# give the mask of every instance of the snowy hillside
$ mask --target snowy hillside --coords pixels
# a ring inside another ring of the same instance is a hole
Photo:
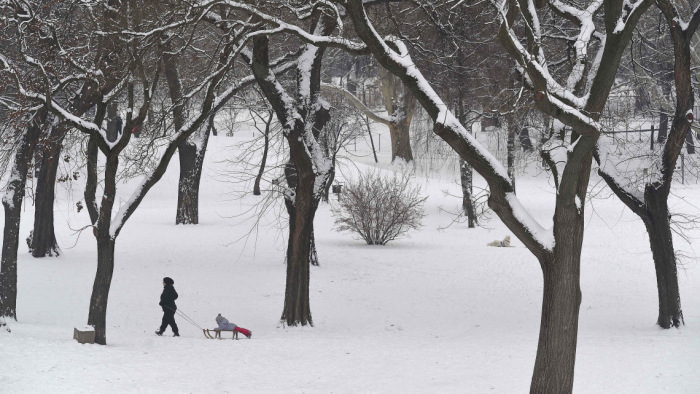
[[[328,204],[321,204],[315,221],[320,267],[311,267],[311,304],[315,327],[284,327],[278,322],[284,299],[286,217],[277,217],[282,207],[272,208],[256,223],[249,209],[262,199],[249,193],[242,200],[236,196],[251,185],[233,183],[224,176],[237,166],[227,162],[251,133],[240,131],[233,137],[212,137],[204,168],[199,225],[174,226],[179,162],[174,158],[165,177],[150,193],[122,231],[116,245],[116,265],[109,300],[107,346],[81,345],[72,339],[73,327],[85,326],[96,265],[96,246],[92,234],[75,232],[89,223],[87,211],[75,211],[75,201],[82,198],[82,186],[75,184],[73,197],[61,189],[56,202],[56,231],[63,254],[58,258],[33,259],[20,244],[18,322],[9,322],[12,333],[0,332],[0,392],[7,393],[277,393],[527,393],[534,363],[540,319],[542,276],[537,260],[513,237],[513,248],[489,248],[486,243],[511,234],[494,215],[484,228],[467,229],[465,224],[451,224],[461,201],[444,193],[460,194],[454,177],[417,178],[428,195],[423,229],[386,246],[368,246],[348,233],[336,233]],[[700,276],[697,251],[677,237],[675,246],[685,254],[679,279],[686,326],[664,331],[656,326],[657,299],[654,269],[643,224],[617,201],[611,198],[589,202],[582,262],[582,300],[574,393],[700,393]],[[176,316],[182,337],[154,336],[162,315],[158,302],[163,276],[173,277],[179,296],[177,306],[203,328],[214,328],[217,312],[255,333],[251,340],[206,340],[199,329]],[[518,178],[518,195],[542,224],[551,223],[554,196],[545,176]],[[688,213],[700,205],[700,185],[688,185],[678,188],[671,207]],[[23,213],[20,240],[28,235],[34,213],[29,203]],[[388,134],[383,135],[380,161],[387,162]],[[134,182],[119,189],[120,199],[125,200]],[[360,170],[374,161],[365,154]],[[341,171],[351,174],[358,169],[346,165]],[[698,229],[687,234],[700,238]]]

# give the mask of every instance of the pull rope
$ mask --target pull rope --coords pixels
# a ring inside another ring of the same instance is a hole
[[[178,316],[182,317],[185,321],[198,328],[202,331],[204,329],[200,326],[191,318],[179,309],[174,309],[167,306],[165,307],[167,308],[174,311]]]

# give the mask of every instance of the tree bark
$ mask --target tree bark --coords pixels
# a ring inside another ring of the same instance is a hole
[[[201,169],[197,165],[197,149],[195,145],[184,142],[178,147],[178,152],[180,167],[180,173],[178,185],[178,197],[176,219],[176,224],[198,224],[198,200],[199,182],[201,175]]]
[[[289,221],[290,229],[287,252],[287,270],[284,307],[281,318],[289,326],[313,324],[310,308],[309,295],[309,283],[311,243],[313,231],[313,222],[319,201],[313,198],[313,188],[315,176],[308,174],[298,176],[299,183],[297,187],[296,198],[291,211]],[[286,205],[290,205],[289,201],[285,200]]]
[[[383,68],[380,68],[380,73],[385,107],[389,115],[396,119],[389,125],[392,153],[392,162],[399,158],[407,162],[412,162],[413,156],[410,141],[410,126],[416,102],[415,97],[405,89],[400,79],[395,76]]]
[[[658,191],[648,188],[646,195],[646,205],[647,215],[642,217],[648,234],[656,272],[659,308],[657,324],[663,328],[679,327],[684,322],[683,318],[677,274],[677,266],[670,225],[670,216],[668,208],[667,195],[662,191]]]
[[[178,199],[176,215],[176,224],[199,224],[198,210],[199,190],[204,159],[210,129],[208,127],[201,137],[202,139],[199,145],[184,141],[178,146],[178,151],[180,166],[180,173],[178,187]],[[186,118],[184,97],[182,91],[182,84],[178,68],[178,59],[174,55],[164,52],[163,57],[164,69],[173,108],[174,128],[179,131],[184,125]]]
[[[514,192],[516,191],[515,166],[515,139],[516,127],[515,123],[513,119],[509,119],[508,124],[507,149],[507,163],[508,175],[512,181],[512,185]]]
[[[109,292],[114,269],[114,258],[115,242],[111,239],[98,236],[97,246],[98,258],[97,268],[91,297],[88,321],[88,325],[94,326],[95,330],[95,343],[103,345],[106,345],[106,317]]]
[[[266,122],[264,136],[264,145],[263,154],[259,170],[254,183],[253,194],[256,195],[261,195],[260,184],[262,177],[264,173],[268,154],[269,150],[269,135],[274,113],[270,111],[268,121]]]
[[[109,293],[114,267],[114,256],[116,235],[113,236],[110,232],[112,217],[112,212],[115,200],[116,190],[116,174],[118,167],[118,159],[119,151],[111,152],[106,159],[104,182],[105,183],[103,196],[100,206],[98,219],[93,232],[97,242],[97,267],[89,308],[88,325],[92,325],[95,329],[95,343],[106,346],[106,315]]]
[[[27,173],[34,149],[41,132],[42,124],[46,121],[47,111],[41,110],[28,127],[16,151],[9,182],[2,200],[5,214],[1,265],[0,270],[0,317],[7,317],[17,319],[16,303],[17,299],[17,254],[19,243],[19,234],[22,203],[25,191]]]
[[[544,271],[543,296],[540,331],[536,359],[530,390],[530,394],[549,393],[571,393],[573,386],[575,359],[576,354],[579,311],[581,296],[579,280],[580,264],[580,253],[567,249],[564,253],[559,253],[557,260],[545,263],[549,268]]]
[[[209,138],[209,131],[208,129],[200,135],[201,140],[200,145],[185,143],[181,144],[178,149],[180,161],[180,174],[178,192],[178,207],[176,219],[176,224],[199,224],[199,213],[198,208],[200,184],[203,170],[203,165]]]
[[[462,205],[462,209],[468,220],[468,228],[474,228],[478,222],[472,198],[473,186],[473,170],[469,164],[461,158],[460,160],[460,171],[461,185],[463,194]]]
[[[94,136],[89,138],[86,155],[87,159],[86,168],[87,166],[87,177],[84,196],[91,223],[94,224],[97,222],[99,213],[96,201],[96,193],[98,181],[97,169],[98,157],[98,146]]]
[[[33,257],[60,256],[60,251],[55,237],[54,222],[54,211],[55,189],[57,174],[62,148],[62,143],[69,128],[64,122],[51,129],[50,134],[37,145],[37,150],[41,158],[39,175],[37,179],[37,187],[35,197],[35,213],[31,244]]]
[[[543,299],[540,330],[536,360],[529,393],[571,393],[573,389],[574,372],[577,344],[578,323],[581,299],[580,278],[580,268],[584,229],[584,217],[585,201],[593,157],[594,140],[580,138],[581,150],[576,150],[569,155],[569,161],[564,172],[570,171],[568,176],[562,176],[555,208],[553,233],[555,244],[552,254],[539,259],[543,273]],[[577,133],[573,132],[570,140],[575,141],[578,137]]]

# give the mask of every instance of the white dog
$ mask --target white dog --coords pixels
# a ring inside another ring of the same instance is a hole
[[[498,247],[510,247],[510,236],[506,236],[503,240],[504,241],[498,241],[498,240],[488,243],[487,246]]]

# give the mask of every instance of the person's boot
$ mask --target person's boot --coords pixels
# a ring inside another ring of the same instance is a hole
[[[162,336],[163,332],[162,332],[158,330],[156,330],[155,333],[156,335],[161,336]]]
[[[173,336],[174,337],[179,337],[180,336],[178,332],[175,332]]]

